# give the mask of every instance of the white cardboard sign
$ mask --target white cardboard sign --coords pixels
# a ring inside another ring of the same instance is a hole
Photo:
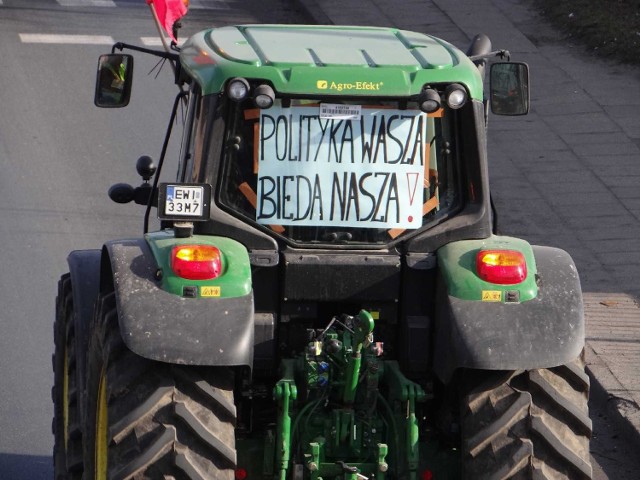
[[[259,128],[257,208],[256,217],[259,223],[271,225],[330,226],[415,229],[421,227],[425,166],[429,160],[425,157],[428,145],[427,116],[422,111],[364,107],[341,110],[334,116],[326,114],[335,112],[337,108],[331,105],[327,107],[310,106],[274,107],[261,111]]]

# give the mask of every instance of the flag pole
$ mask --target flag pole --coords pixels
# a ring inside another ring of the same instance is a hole
[[[153,1],[147,1],[148,5],[150,9],[163,46],[167,53],[171,53],[169,43],[168,45],[167,40],[162,31],[162,29]],[[174,64],[172,60],[168,60],[175,75],[176,73],[176,69]]]

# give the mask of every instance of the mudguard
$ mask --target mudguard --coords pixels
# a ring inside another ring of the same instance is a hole
[[[80,250],[71,252],[67,259],[71,280],[75,315],[74,320],[76,352],[85,352],[88,343],[93,316],[95,302],[99,292],[101,251],[97,250]],[[82,353],[75,356],[79,378],[84,380],[86,371],[86,356]]]
[[[163,290],[158,275],[159,267],[147,242],[143,238],[108,242],[103,250],[112,271],[121,333],[126,346],[135,353],[146,358],[172,363],[194,365],[239,366],[252,366],[254,338],[253,291],[245,295],[227,298],[187,298]]]
[[[514,302],[496,301],[488,301],[463,299],[451,294],[450,287],[441,272],[434,336],[434,372],[446,384],[458,368],[498,370],[527,370],[537,368],[549,368],[568,363],[579,355],[584,345],[585,328],[581,289],[577,271],[572,259],[565,251],[551,247],[531,246],[531,250],[535,258],[536,280],[537,291],[534,297],[525,301]]]

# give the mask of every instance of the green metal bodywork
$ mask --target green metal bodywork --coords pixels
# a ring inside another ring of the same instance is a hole
[[[492,236],[481,240],[465,240],[448,244],[438,250],[438,264],[448,289],[448,294],[459,299],[477,301],[494,301],[505,302],[506,297],[505,292],[519,291],[519,302],[531,300],[537,296],[536,271],[535,259],[531,245],[524,240],[516,238],[503,236]],[[498,285],[484,281],[476,274],[476,254],[483,249],[492,249],[513,250],[521,252],[525,258],[527,266],[527,276],[523,282],[515,285]]]
[[[161,286],[163,290],[181,296],[183,295],[184,287],[197,287],[197,297],[224,298],[241,297],[249,294],[252,288],[250,262],[246,248],[238,242],[230,238],[213,236],[195,235],[188,238],[176,238],[171,230],[148,233],[145,237],[152,251],[161,272]],[[222,274],[216,278],[211,280],[189,280],[181,278],[174,274],[170,265],[171,251],[174,246],[188,244],[212,245],[220,249],[222,260]]]
[[[316,26],[247,25],[211,29],[194,35],[183,47],[180,55],[181,65],[198,83],[205,95],[221,92],[227,79],[238,77],[269,81],[279,94],[401,97],[417,95],[426,84],[451,83],[455,82],[465,85],[473,99],[483,100],[482,80],[478,70],[465,54],[450,44],[429,35],[389,28]]]

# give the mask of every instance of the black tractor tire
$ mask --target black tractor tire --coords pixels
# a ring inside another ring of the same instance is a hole
[[[54,352],[53,357],[54,385],[52,389],[52,398],[54,405],[54,414],[52,426],[54,437],[54,448],[53,453],[55,480],[80,480],[83,472],[83,457],[82,436],[79,407],[81,381],[78,377],[76,356],[77,354],[75,332],[73,296],[70,277],[67,273],[59,281],[56,302],[56,316],[54,326]]]
[[[483,376],[482,381],[463,398],[461,408],[462,452],[464,479],[558,479],[575,480],[592,478],[589,449],[592,427],[588,412],[589,378],[585,372],[585,359],[581,356],[565,366],[521,372],[476,372],[475,377]]]
[[[114,292],[98,297],[95,329],[90,338],[88,355],[86,439],[84,455],[87,475],[95,480],[130,479],[234,479],[236,464],[235,433],[236,410],[233,393],[234,380],[233,371],[228,368],[178,366],[145,359],[127,349],[120,334]]]

